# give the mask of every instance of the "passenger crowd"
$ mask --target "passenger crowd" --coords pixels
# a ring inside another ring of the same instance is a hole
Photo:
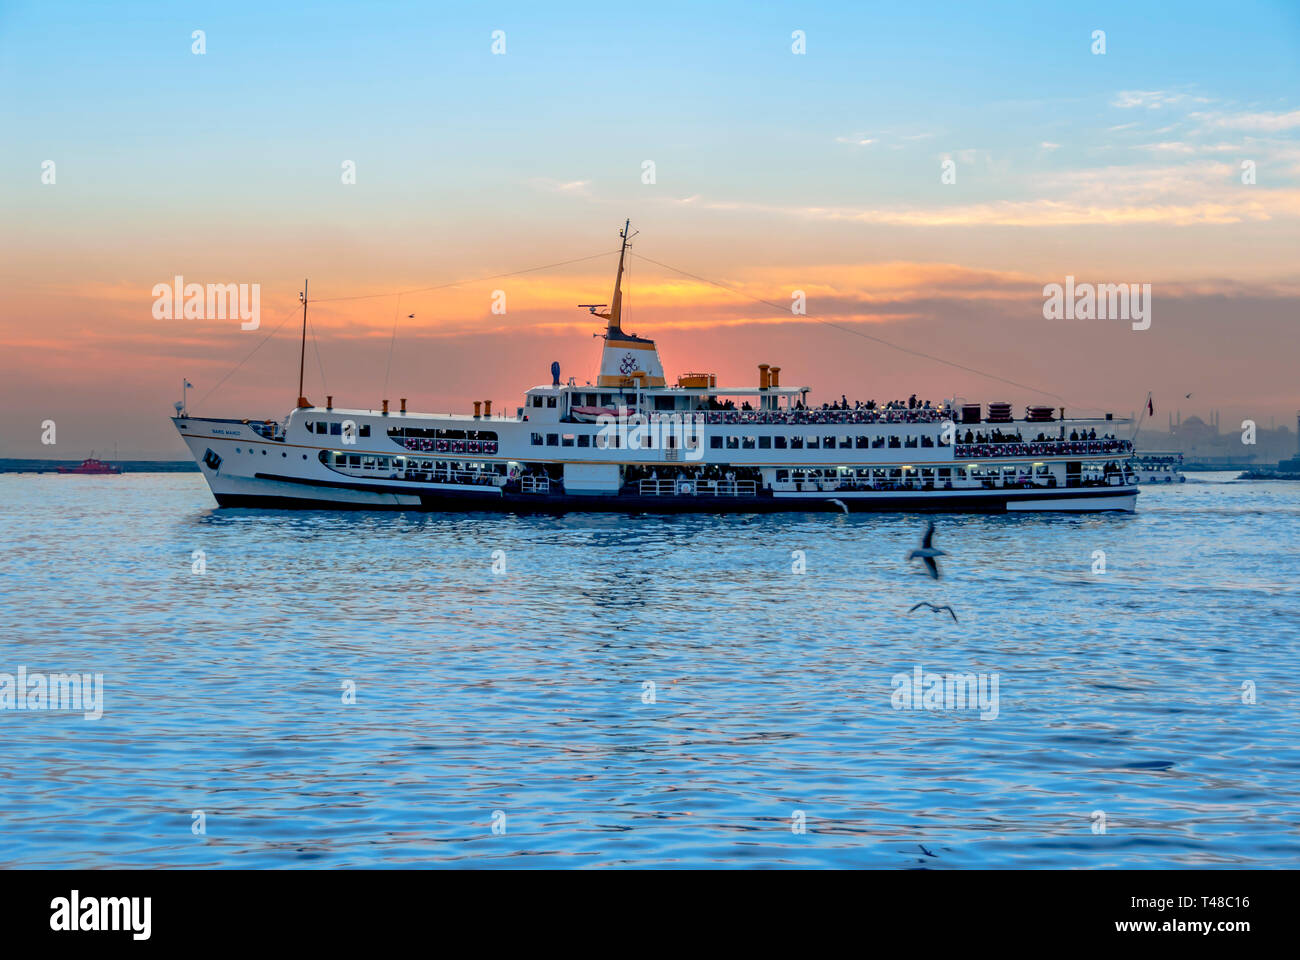
[[[957,438],[958,443],[996,444],[1011,443],[1023,443],[1027,442],[1020,431],[1012,433],[995,429],[988,432],[973,432],[968,428],[963,438],[959,431]],[[1069,441],[1080,441],[1099,440],[1095,428],[1087,431],[1072,430],[1068,438]],[[1058,441],[1066,438],[1048,436],[1041,431],[1032,442]],[[1104,434],[1101,440],[1116,440],[1113,434]]]
[[[849,424],[890,423],[917,423],[938,422],[951,416],[951,412],[943,406],[933,406],[929,400],[919,401],[913,394],[907,401],[897,400],[880,405],[875,400],[850,402],[844,395],[839,402],[824,403],[819,407],[809,407],[799,400],[793,407],[771,410],[755,410],[747,400],[738,408],[731,399],[722,403],[710,398],[705,410],[706,424]]]

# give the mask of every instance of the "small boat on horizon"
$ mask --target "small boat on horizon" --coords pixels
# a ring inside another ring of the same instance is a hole
[[[69,475],[115,475],[123,473],[123,469],[119,466],[96,459],[92,452],[91,456],[85,459],[76,467],[62,466],[56,467],[58,474]]]

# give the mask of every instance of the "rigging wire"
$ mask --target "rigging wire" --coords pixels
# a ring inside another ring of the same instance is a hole
[[[307,323],[309,331],[311,334],[314,350],[318,364],[318,368],[320,372],[322,384],[322,392],[329,393],[319,349],[319,342],[314,330],[314,325],[309,319]]]
[[[410,290],[398,292],[399,302],[402,295],[414,293],[425,292],[490,280],[506,278],[587,261],[610,255],[611,250],[595,254],[485,277],[471,278]],[[299,307],[294,307],[277,325],[277,326],[195,403],[202,404],[272,338],[283,326]],[[372,299],[393,296],[393,292],[379,294],[324,298],[312,298],[311,303]],[[316,344],[318,365],[320,361],[318,344]],[[323,365],[321,365],[322,381],[324,382]],[[392,347],[390,342],[390,365]],[[315,343],[314,327],[312,336]]]
[[[853,335],[870,340],[895,350],[994,380],[1037,394],[1056,398],[1074,406],[1078,406],[1062,395],[983,371],[957,362],[902,346],[845,325],[810,315],[804,315],[809,319]],[[726,284],[700,276],[640,254],[633,254],[648,262],[698,281],[724,289],[743,297],[771,307],[786,315],[790,312],[788,306],[747,294]],[[1100,407],[1081,406],[1086,410],[1104,410]]]
[[[1050,396],[1082,409],[1101,410],[1105,408],[1077,404],[1062,395],[931,354],[909,348],[840,323],[811,315],[805,315],[808,319],[909,355],[951,367],[1043,396]],[[405,295],[426,292],[521,275],[597,259],[616,251],[605,252],[550,263],[515,271],[448,282],[421,288],[398,291],[384,388],[387,392],[401,299]],[[788,306],[745,293],[727,284],[701,276],[641,254],[633,253],[635,257],[694,280],[723,289],[786,314]],[[290,311],[262,341],[199,400],[200,404],[208,398],[236,372],[270,339],[279,331],[294,311]],[[392,292],[312,299],[313,303],[352,301],[395,296]],[[319,351],[319,345],[312,326],[313,343],[324,385],[324,373]]]
[[[587,261],[610,255],[610,250],[586,256],[493,275],[466,279],[397,292],[399,296],[443,289],[467,284],[511,277]],[[333,302],[381,298],[395,295],[391,290],[384,293],[312,299],[313,303]]]
[[[395,344],[395,338],[400,310],[400,305],[402,294],[398,292],[396,300],[392,328],[392,332],[390,338],[390,349],[387,360],[383,390],[381,396],[386,398],[388,394],[389,377],[391,369],[391,365]]]
[[[200,405],[218,389],[273,337],[283,327],[287,320],[298,312],[300,305],[296,305],[289,311],[269,334],[265,337],[242,359],[224,376],[196,402]]]

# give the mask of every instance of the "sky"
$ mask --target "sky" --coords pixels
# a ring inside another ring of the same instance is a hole
[[[1153,393],[1158,424],[1173,412],[1292,424],[1300,403],[1300,3],[1132,3],[504,4],[0,3],[0,456],[73,458],[117,448],[122,457],[185,457],[168,418],[186,377],[192,414],[280,418],[296,401],[302,280],[311,278],[306,396],[360,409],[405,396],[414,410],[468,412],[475,399],[511,411],[558,359],[566,378],[595,379],[601,326],[575,304],[608,301],[623,220],[636,229],[625,292],[625,329],[657,339],[667,373],[716,372],[722,384],[756,383],[758,362],[781,365],[783,385],[809,385],[811,400],[908,397],[1044,403],[1126,416]],[[1152,285],[1149,330],[1120,319],[1045,319],[1044,288],[1072,276],[1078,283]],[[153,288],[178,276],[195,283],[259,284],[259,328],[226,318],[157,319]],[[58,444],[42,446],[43,421],[56,421]],[[791,313],[794,290],[804,291],[807,315]]]

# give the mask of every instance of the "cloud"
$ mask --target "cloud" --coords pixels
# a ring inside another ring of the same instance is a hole
[[[754,203],[710,202],[700,204],[707,209],[755,212],[810,220],[841,221],[865,224],[916,227],[1005,226],[1038,227],[1161,224],[1169,225],[1228,224],[1300,216],[1300,190],[1233,187],[1227,184],[1217,191],[1217,199],[1175,197],[1177,181],[1172,178],[1151,183],[1145,197],[1136,177],[1128,184],[1108,183],[1097,178],[1091,185],[1097,199],[1074,196],[1063,186],[1053,197],[925,207],[781,206]],[[1080,189],[1089,185],[1081,178]],[[1105,196],[1109,187],[1114,195]]]
[[[1164,141],[1160,142],[1138,145],[1137,149],[1168,154],[1188,155],[1222,153],[1239,153],[1245,149],[1243,145],[1228,143],[1202,144],[1194,144],[1181,141]]]
[[[835,142],[860,147],[864,147],[882,144],[893,150],[902,149],[906,144],[931,138],[935,135],[930,132],[926,132],[910,134],[899,134],[893,131],[886,130],[869,135],[865,133],[834,137]]]
[[[1263,112],[1228,114],[1192,114],[1195,118],[1200,119],[1210,127],[1244,130],[1266,133],[1273,133],[1300,127],[1300,109],[1283,113],[1271,112]]]
[[[559,181],[547,178],[533,178],[530,182],[539,188],[550,192],[564,194],[591,197],[591,192],[589,188],[592,181],[588,180]]]
[[[1111,102],[1112,106],[1127,109],[1137,108],[1158,109],[1169,106],[1191,103],[1210,103],[1210,99],[1183,93],[1172,93],[1164,91],[1146,91],[1131,90],[1119,92]]]

